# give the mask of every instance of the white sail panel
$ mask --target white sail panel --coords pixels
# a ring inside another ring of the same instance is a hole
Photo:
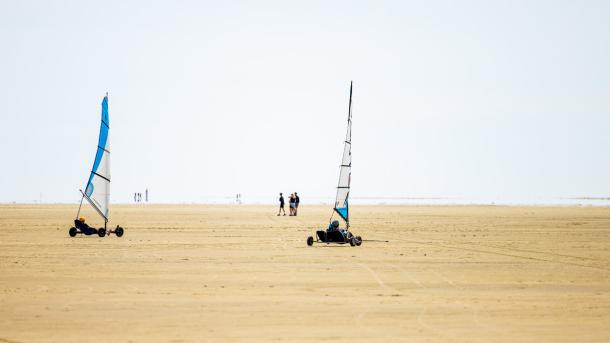
[[[351,178],[351,127],[352,123],[351,118],[352,90],[352,84],[350,84],[350,95],[348,115],[348,120],[347,131],[342,158],[336,199],[334,209],[346,222],[349,226],[349,197]]]

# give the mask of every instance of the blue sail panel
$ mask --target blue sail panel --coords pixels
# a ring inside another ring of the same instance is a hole
[[[347,223],[348,219],[348,207],[345,207],[341,208],[335,208],[335,211],[342,217],[343,221],[344,219]]]

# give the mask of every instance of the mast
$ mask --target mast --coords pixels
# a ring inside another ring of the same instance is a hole
[[[81,189],[81,191],[82,195],[79,207],[77,214],[76,219],[79,219],[80,212],[82,207],[82,205],[84,198],[84,194]]]

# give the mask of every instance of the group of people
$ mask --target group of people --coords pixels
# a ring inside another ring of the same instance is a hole
[[[297,216],[298,208],[300,201],[300,199],[296,191],[290,195],[289,202],[289,210],[290,216]],[[284,216],[286,215],[285,208],[284,210],[285,203],[284,196],[283,198],[283,193],[279,193],[280,197],[279,196],[280,207],[277,216],[281,216],[282,211]]]
[[[139,203],[137,202],[142,202],[142,193],[137,192],[135,193],[134,194],[134,202]],[[148,202],[148,189],[146,189],[145,192],[145,201]]]

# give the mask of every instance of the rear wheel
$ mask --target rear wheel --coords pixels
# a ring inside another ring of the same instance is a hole
[[[97,232],[99,237],[104,237],[106,234],[106,229],[104,228],[99,228]]]
[[[115,233],[117,237],[122,237],[124,232],[123,228],[122,227],[118,227],[115,229]]]
[[[362,238],[360,236],[356,236],[355,238],[355,242],[356,246],[360,246],[362,243]]]
[[[75,237],[77,233],[77,229],[75,227],[71,227],[69,230],[69,233],[70,237]]]
[[[312,236],[309,236],[307,239],[307,244],[308,246],[312,246],[314,242],[314,240]]]

